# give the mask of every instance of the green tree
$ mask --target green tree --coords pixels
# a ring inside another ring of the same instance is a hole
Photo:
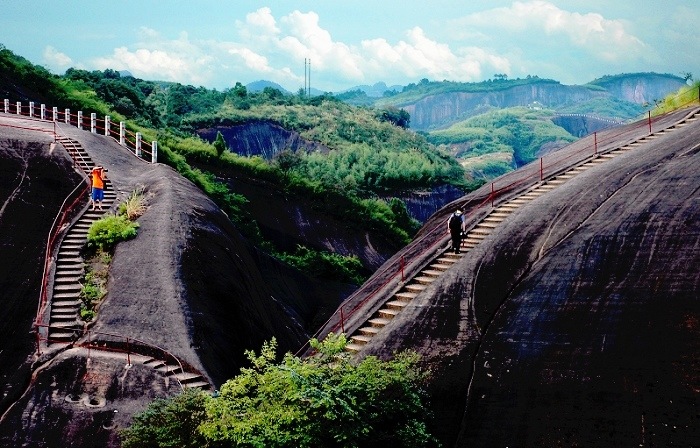
[[[218,130],[216,138],[213,144],[214,147],[217,153],[218,157],[221,157],[226,150],[227,150],[227,146],[224,138],[221,132],[219,131]]]
[[[301,359],[288,353],[280,363],[275,363],[276,340],[265,343],[258,355],[251,351],[246,352],[253,367],[241,369],[241,374],[225,383],[221,388],[220,396],[206,402],[207,416],[200,429],[210,442],[220,442],[232,447],[265,447],[270,448],[303,447],[383,447],[433,447],[439,444],[427,431],[426,420],[428,414],[424,406],[425,394],[422,387],[426,375],[417,367],[418,356],[413,353],[399,353],[392,361],[382,361],[371,355],[355,364],[344,350],[346,342],[344,335],[330,335],[322,342],[311,340],[312,346],[318,351],[317,356]]]
[[[123,448],[198,448],[210,446],[202,434],[198,431],[198,427],[203,421],[206,415],[205,406],[208,395],[197,389],[187,389],[181,394],[169,399],[157,399],[149,405],[145,411],[135,415],[131,425],[120,433]]]

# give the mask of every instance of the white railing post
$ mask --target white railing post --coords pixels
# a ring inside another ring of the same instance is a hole
[[[152,141],[152,152],[151,163],[155,164],[156,163],[157,163],[158,141]]]
[[[109,136],[110,134],[110,117],[111,116],[107,115],[105,117],[105,136]]]
[[[42,121],[45,120],[46,120],[46,106],[45,104],[41,104],[40,109],[40,117]]]
[[[18,101],[16,104],[16,113],[17,115],[21,115],[21,102]]]
[[[4,113],[9,113],[9,99],[4,99]]]
[[[91,113],[90,117],[91,123],[90,127],[91,129],[91,133],[96,133],[96,113]]]
[[[53,121],[56,122],[58,121],[58,110],[56,106],[52,107]]]
[[[142,136],[140,132],[136,132],[136,139],[135,148],[137,158],[142,156]]]
[[[65,117],[64,115],[65,122],[66,124],[70,124],[70,110],[71,109],[67,108],[65,110]]]
[[[29,103],[29,117],[32,118],[34,117],[34,103],[35,102],[31,101]]]
[[[119,133],[120,137],[119,138],[119,144],[122,146],[126,146],[125,141],[125,126],[124,122],[120,122],[120,129]]]
[[[78,111],[78,114],[77,121],[78,119],[77,128],[81,130],[84,128],[82,126],[83,122],[83,113],[82,111]]]

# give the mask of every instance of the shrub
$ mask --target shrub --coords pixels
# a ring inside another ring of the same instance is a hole
[[[111,215],[102,218],[96,221],[90,226],[87,237],[88,247],[95,248],[105,251],[111,249],[117,242],[130,239],[136,236],[139,224],[128,220],[126,216],[120,215],[117,216]]]
[[[208,397],[201,390],[187,389],[180,394],[170,399],[158,399],[151,403],[146,410],[134,416],[132,423],[127,429],[121,431],[122,448],[174,447],[183,448],[198,448],[208,446],[203,436],[196,429],[205,417],[205,403]]]
[[[427,430],[427,421],[430,415],[425,406],[425,394],[423,390],[425,375],[418,367],[418,354],[405,352],[397,354],[393,360],[384,361],[370,355],[355,363],[344,350],[346,342],[344,335],[330,335],[322,342],[310,341],[319,354],[303,359],[287,354],[279,364],[275,363],[276,340],[264,344],[259,356],[250,350],[246,353],[253,367],[241,369],[241,374],[222,385],[220,395],[206,402],[207,419],[198,429],[210,440],[226,446],[293,447],[336,447],[340,448],[361,447],[435,447],[440,445]]]
[[[365,281],[367,276],[363,273],[364,269],[360,260],[355,256],[343,256],[338,254],[313,250],[303,246],[299,245],[294,253],[290,254],[276,254],[280,259],[315,278],[353,283],[359,285]]]
[[[124,202],[121,203],[118,210],[118,214],[126,216],[130,221],[134,221],[144,213],[147,205],[143,187],[139,187],[131,192]]]
[[[83,321],[88,322],[92,321],[95,317],[96,313],[94,310],[85,308],[81,308],[80,311],[80,316]]]

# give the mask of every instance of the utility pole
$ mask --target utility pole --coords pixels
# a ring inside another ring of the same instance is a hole
[[[306,58],[305,57],[304,66],[305,83],[304,88],[304,94],[309,97],[311,96],[311,60]]]

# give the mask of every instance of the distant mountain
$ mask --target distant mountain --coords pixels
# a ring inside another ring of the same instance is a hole
[[[536,103],[540,107],[559,111],[575,107],[581,113],[628,119],[639,113],[642,107],[660,99],[686,85],[685,80],[679,76],[650,73],[638,73],[607,76],[584,85],[564,85],[555,80],[530,77],[526,79],[492,80],[476,83],[438,82],[422,81],[418,84],[409,84],[400,94],[377,99],[373,104],[378,107],[393,106],[406,110],[411,116],[411,128],[420,131],[428,131],[447,128],[453,124],[494,108],[529,107]]]
[[[250,92],[259,92],[263,90],[268,87],[276,89],[284,93],[291,93],[280,85],[274,82],[265,80],[259,80],[250,83],[246,85],[246,89]]]
[[[386,86],[388,85],[383,82],[378,82],[372,85],[361,85],[350,88],[341,92],[342,93],[350,92],[359,90],[365,93],[369,97],[383,97],[385,92],[390,91],[401,92],[405,86],[399,85]]]

